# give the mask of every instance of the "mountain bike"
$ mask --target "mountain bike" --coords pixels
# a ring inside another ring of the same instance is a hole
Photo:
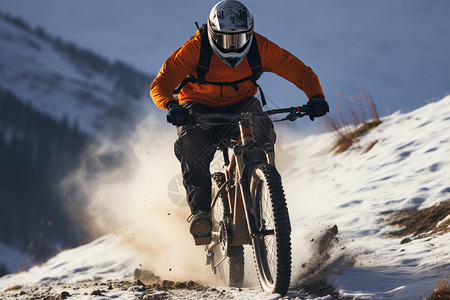
[[[210,126],[226,124],[234,124],[238,126],[240,135],[237,141],[220,141],[216,147],[223,153],[224,171],[212,174],[212,191],[211,214],[213,226],[212,233],[212,242],[205,247],[206,257],[206,263],[210,265],[214,274],[227,286],[242,287],[244,279],[244,245],[252,245],[259,281],[262,289],[267,292],[285,295],[289,287],[291,272],[291,243],[290,238],[291,226],[280,174],[275,167],[274,144],[259,145],[255,143],[252,132],[252,125],[255,118],[260,117],[261,113],[243,113],[238,115],[218,113],[193,115],[192,122],[198,126]],[[306,106],[270,110],[263,113],[267,116],[278,114],[288,114],[281,121],[288,120],[293,121],[306,115]]]

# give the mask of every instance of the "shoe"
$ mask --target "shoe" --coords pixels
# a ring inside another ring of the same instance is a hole
[[[208,245],[211,241],[212,222],[209,214],[200,210],[199,212],[193,213],[187,221],[191,223],[190,228],[190,233],[193,235],[196,246],[203,245]]]

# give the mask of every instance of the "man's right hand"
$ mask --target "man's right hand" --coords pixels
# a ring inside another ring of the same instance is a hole
[[[172,101],[167,104],[168,111],[168,115],[166,117],[168,122],[176,126],[181,126],[186,125],[188,124],[190,119],[189,114],[189,110],[186,108],[180,105],[176,102]]]

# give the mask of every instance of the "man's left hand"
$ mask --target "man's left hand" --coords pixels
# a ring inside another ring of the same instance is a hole
[[[312,121],[313,121],[315,117],[321,117],[325,115],[329,112],[329,106],[324,96],[319,94],[314,96],[308,101],[307,106],[307,113]]]

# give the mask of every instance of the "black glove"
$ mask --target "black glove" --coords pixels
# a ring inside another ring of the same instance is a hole
[[[167,122],[168,122],[176,126],[180,126],[187,125],[189,122],[190,118],[188,109],[180,105],[176,102],[174,101],[170,101],[172,102],[168,102],[166,107],[168,108],[168,115],[166,116]]]
[[[324,95],[319,94],[314,96],[309,100],[307,104],[306,111],[312,121],[313,121],[315,117],[319,117],[323,116],[329,112],[329,106],[326,100],[325,99]]]

